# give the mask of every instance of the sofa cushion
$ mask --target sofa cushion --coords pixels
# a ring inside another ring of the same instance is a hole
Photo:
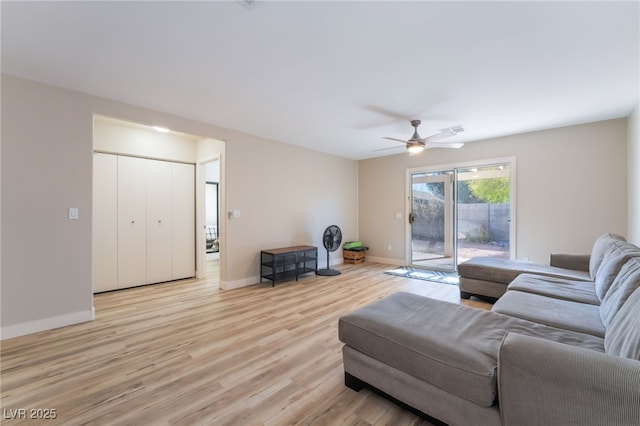
[[[509,283],[525,270],[525,264],[532,263],[517,260],[491,257],[487,256],[477,256],[458,265],[458,274],[462,277],[501,283]]]
[[[492,311],[546,325],[576,332],[589,334],[600,337],[604,337],[605,329],[600,317],[599,306],[595,305],[560,299],[514,290],[510,290],[493,305]]]
[[[601,264],[596,275],[595,282],[596,293],[601,301],[602,301],[620,270],[627,260],[634,257],[640,257],[640,248],[632,244],[621,241],[613,241],[606,250]]]
[[[341,341],[368,356],[442,389],[447,392],[485,407],[493,406],[496,396],[496,379],[497,357],[501,342],[508,331],[534,336],[600,351],[604,351],[604,339],[554,328],[498,314],[412,294],[400,292],[357,310],[339,319],[339,337]]]
[[[636,289],[630,296],[614,317],[606,331],[604,343],[605,345],[605,352],[612,355],[628,358],[640,361],[640,289]]]
[[[558,299],[569,300],[595,305],[599,305],[600,301],[596,294],[593,282],[568,279],[564,278],[544,276],[532,274],[521,274],[506,288],[509,290],[514,290],[537,294]]]
[[[600,311],[601,319],[605,326],[608,326],[614,317],[629,297],[640,285],[640,258],[631,258],[622,266],[620,270],[603,299],[601,304]]]
[[[608,248],[613,241],[627,241],[621,236],[616,234],[610,233],[606,233],[597,238],[593,245],[591,255],[590,254],[589,270],[592,280],[595,280],[596,275],[602,261],[605,253]]]

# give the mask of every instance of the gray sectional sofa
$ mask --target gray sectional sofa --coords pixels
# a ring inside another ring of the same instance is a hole
[[[520,271],[508,285],[505,294],[487,311],[401,292],[392,295],[339,318],[339,337],[342,342],[345,384],[356,391],[367,385],[435,419],[454,425],[640,425],[640,249],[619,237],[606,234],[599,238],[587,260],[589,277],[564,277]]]

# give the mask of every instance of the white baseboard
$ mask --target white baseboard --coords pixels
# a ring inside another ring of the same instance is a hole
[[[0,340],[3,340],[35,333],[75,324],[91,321],[95,319],[95,309],[93,306],[90,310],[67,314],[59,316],[30,321],[14,325],[4,326],[1,329],[1,335]]]
[[[406,261],[398,259],[385,258],[379,257],[370,256],[366,256],[366,260],[369,261],[377,263],[388,264],[398,266],[407,266],[407,265]]]
[[[224,290],[230,290],[245,287],[259,283],[261,277],[255,276],[256,277],[251,277],[233,281],[220,281],[220,288]]]
[[[220,281],[220,288],[224,290],[231,290],[258,284],[260,283],[260,276],[255,276],[232,281]],[[330,266],[341,265],[343,261],[342,257],[330,259]],[[326,268],[326,259],[325,257],[323,265],[320,265],[320,260],[319,258],[317,268],[322,269]],[[263,279],[263,283],[265,282],[269,282],[269,280]]]
[[[220,288],[224,290],[231,290],[258,284],[260,281],[260,276],[256,276],[233,281],[220,281]],[[407,265],[405,261],[397,259],[393,259],[378,257],[366,256],[367,261],[398,266],[405,266]],[[344,264],[343,258],[336,258],[334,259],[330,259],[330,267]],[[326,269],[326,258],[323,265],[318,264],[318,269]],[[269,281],[263,279],[263,283]]]

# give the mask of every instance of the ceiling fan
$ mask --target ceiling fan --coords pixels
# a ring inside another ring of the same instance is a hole
[[[460,126],[455,126],[443,129],[442,129],[437,133],[422,139],[418,133],[417,127],[421,124],[421,120],[411,120],[410,123],[414,128],[414,132],[411,138],[407,140],[405,140],[389,137],[384,137],[384,139],[400,142],[405,144],[407,149],[411,154],[415,154],[429,148],[459,148],[465,144],[463,143],[437,142],[443,139],[453,136],[465,130]],[[375,150],[380,151],[390,149],[395,149],[398,147],[392,147]]]

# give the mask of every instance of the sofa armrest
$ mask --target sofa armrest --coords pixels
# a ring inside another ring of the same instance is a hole
[[[590,254],[573,254],[555,253],[550,254],[549,263],[550,266],[573,270],[582,271],[589,271]]]
[[[500,349],[498,361],[498,384],[499,400],[504,426],[519,425],[640,425],[640,361],[618,357],[586,349],[533,337],[510,333],[504,339]]]

